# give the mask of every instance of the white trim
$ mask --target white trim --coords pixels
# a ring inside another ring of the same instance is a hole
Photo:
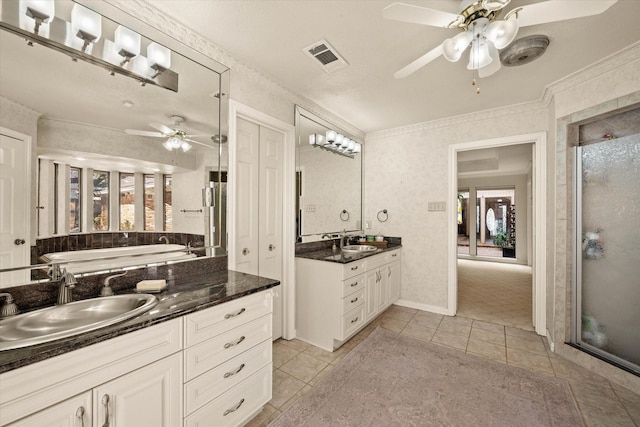
[[[448,157],[449,206],[457,206],[457,152],[527,143],[534,143],[534,168],[533,172],[534,192],[533,238],[534,242],[533,261],[534,307],[533,320],[536,332],[540,335],[546,335],[546,232],[547,222],[546,217],[547,191],[546,132],[510,136],[487,140],[469,142],[450,145]],[[450,208],[448,224],[448,301],[446,314],[454,316],[457,311],[457,226],[457,212]]]
[[[282,133],[284,137],[283,194],[282,219],[282,277],[281,282],[283,297],[283,339],[295,339],[295,267],[294,263],[295,255],[295,229],[290,225],[295,223],[294,213],[295,209],[295,180],[291,178],[295,176],[295,127],[289,124],[230,98],[229,105],[229,160],[227,202],[227,228],[228,236],[235,236],[235,198],[236,190],[235,185],[236,179],[234,166],[236,159],[236,139],[237,119],[241,118],[261,125]],[[235,243],[232,239],[228,239],[228,268],[233,269],[235,265]]]
[[[415,302],[408,300],[399,299],[392,304],[400,306],[419,310],[433,313],[445,315],[449,315],[447,308],[425,304]]]

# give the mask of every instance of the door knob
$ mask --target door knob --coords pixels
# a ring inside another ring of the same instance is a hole
[[[15,245],[21,245],[26,243],[24,239],[15,239],[14,242]]]
[[[243,248],[242,253],[244,255],[250,254],[248,253],[250,252],[248,248]]]
[[[269,251],[273,251],[275,249],[275,245],[271,244],[268,246]]]

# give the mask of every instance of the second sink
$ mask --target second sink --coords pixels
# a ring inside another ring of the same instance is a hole
[[[342,251],[346,253],[367,253],[376,251],[377,249],[375,246],[371,245],[349,245],[344,247],[343,246]]]
[[[155,296],[148,294],[127,294],[83,300],[42,309],[10,317],[0,321],[0,351],[34,345],[72,336],[120,322],[137,316],[147,311],[156,305],[158,301]]]

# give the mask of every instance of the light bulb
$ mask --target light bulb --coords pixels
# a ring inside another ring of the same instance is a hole
[[[445,40],[442,45],[443,49],[443,55],[447,60],[451,62],[455,62],[459,60],[462,54],[466,49],[471,41],[473,37],[472,31],[465,31],[452,38]]]
[[[121,56],[125,57],[127,61],[136,56],[140,53],[141,35],[123,26],[118,26],[114,33],[115,39],[115,46],[117,53]]]
[[[515,16],[515,15],[506,20],[494,21],[487,26],[486,37],[488,40],[492,41],[497,49],[501,49],[509,45],[514,39],[518,33],[519,25]]]
[[[326,139],[328,144],[332,144],[335,142],[336,138],[336,132],[332,130],[328,130],[327,132],[326,130]]]
[[[337,146],[340,146],[342,143],[344,137],[343,135],[338,133],[336,136],[334,144]]]
[[[100,39],[102,30],[101,23],[101,15],[78,4],[74,4],[71,13],[71,17],[72,35],[84,41],[81,51],[85,51],[90,43],[95,43]]]
[[[314,134],[310,134],[309,137],[309,144],[312,145],[316,145],[316,135]]]
[[[488,65],[492,62],[487,43],[481,40],[476,40],[472,45],[470,57],[470,60],[467,66],[467,69],[472,70],[482,68]]]
[[[149,66],[154,69],[158,71],[163,71],[169,69],[171,66],[171,51],[167,48],[152,41],[147,48],[147,57],[149,62]]]

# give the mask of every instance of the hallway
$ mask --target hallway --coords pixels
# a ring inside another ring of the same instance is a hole
[[[465,317],[530,331],[534,330],[532,322],[532,270],[530,266],[458,259],[458,305],[457,316]]]

